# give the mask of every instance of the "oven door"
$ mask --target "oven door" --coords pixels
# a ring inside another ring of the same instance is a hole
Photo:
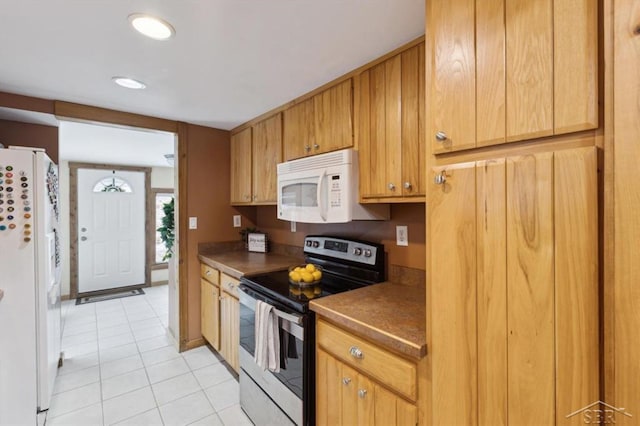
[[[244,393],[242,387],[257,386],[292,420],[297,424],[304,424],[303,417],[303,404],[305,380],[305,363],[308,363],[304,337],[304,326],[306,319],[304,315],[289,312],[282,306],[275,306],[273,301],[258,293],[241,285],[239,290],[240,312],[240,356],[241,378],[241,400]],[[255,314],[256,298],[274,305],[279,324],[280,340],[280,373],[275,373],[261,368],[254,362],[255,348]],[[260,400],[255,396],[255,390],[250,392],[252,396],[249,401],[240,401],[254,422],[260,420],[252,416],[252,411],[257,417],[269,412],[269,407],[251,407]],[[269,414],[272,419],[277,413]]]

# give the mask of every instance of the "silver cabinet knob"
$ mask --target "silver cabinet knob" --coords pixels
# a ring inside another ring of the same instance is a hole
[[[81,241],[86,241],[87,239],[87,237],[83,236],[81,237]]]
[[[404,188],[408,190],[412,188],[412,186],[410,182],[405,182],[403,186],[404,186]]]
[[[348,377],[344,377],[342,380],[342,382],[345,386],[350,384],[351,380],[352,379]]]
[[[438,131],[435,135],[437,141],[442,142],[444,142],[446,139],[447,141],[447,135],[446,133],[442,131]]]
[[[253,195],[253,199],[254,201],[257,200],[257,195]]]
[[[396,187],[395,186],[393,183],[389,183],[388,185],[388,189],[392,191],[394,191]]]
[[[319,144],[315,143],[317,144],[313,144],[315,145],[313,146],[315,150],[318,150],[319,148]]]
[[[306,147],[305,145],[305,150],[307,153],[310,152],[311,148],[308,144]]]
[[[358,392],[358,396],[362,399],[364,399],[365,398],[367,394],[367,390],[363,389],[360,389]]]
[[[207,270],[205,273],[205,275],[210,276],[211,274],[211,270]]]
[[[438,185],[441,185],[445,183],[446,181],[446,175],[444,169],[442,172],[435,175],[434,179],[434,183]]]
[[[358,347],[354,346],[352,346],[349,351],[350,355],[354,357],[354,358],[361,359],[364,357],[363,353]]]

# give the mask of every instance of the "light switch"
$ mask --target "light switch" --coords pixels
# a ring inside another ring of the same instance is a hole
[[[189,217],[189,229],[193,230],[197,229],[197,217]]]
[[[406,226],[396,226],[396,236],[397,242],[396,242],[398,246],[408,246],[408,227]]]
[[[233,218],[233,226],[236,227],[241,227],[241,215],[234,215]]]

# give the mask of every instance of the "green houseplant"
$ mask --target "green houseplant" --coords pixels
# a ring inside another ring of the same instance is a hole
[[[164,217],[162,219],[162,226],[157,229],[160,234],[161,239],[165,246],[167,251],[163,258],[163,261],[170,259],[173,254],[173,248],[175,240],[175,231],[174,210],[175,202],[173,197],[170,201],[163,204]]]

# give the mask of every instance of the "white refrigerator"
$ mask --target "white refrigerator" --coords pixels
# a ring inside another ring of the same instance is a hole
[[[58,174],[57,167],[42,150],[34,148],[12,147],[0,151],[0,425],[29,425],[44,424],[49,407],[61,352],[60,255],[58,187]]]

